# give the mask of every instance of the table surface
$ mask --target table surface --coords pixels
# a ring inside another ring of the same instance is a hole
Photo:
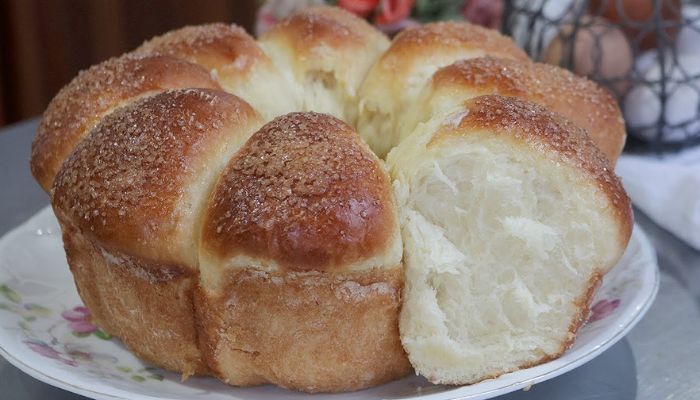
[[[551,399],[581,400],[586,399],[606,400],[659,399],[700,399],[700,252],[689,247],[636,211],[636,220],[645,230],[656,247],[662,272],[660,288],[656,301],[641,322],[622,340],[594,360],[562,376],[534,386],[528,391],[519,391],[500,397],[500,400]],[[29,150],[38,120],[30,120],[0,130],[0,235],[20,224],[48,204],[48,198],[33,180],[28,167]],[[16,400],[72,400],[85,398],[43,383],[25,374],[0,358],[0,398]]]

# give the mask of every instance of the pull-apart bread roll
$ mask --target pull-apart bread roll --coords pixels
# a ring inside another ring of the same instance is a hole
[[[261,36],[259,40],[260,45],[275,63],[295,84],[298,91],[303,94],[303,106],[301,110],[329,113],[351,124],[355,123],[357,116],[357,98],[359,87],[371,66],[389,46],[389,41],[385,35],[355,15],[338,8],[328,7],[312,7],[307,8],[275,25]]]
[[[620,257],[629,239],[632,224],[629,200],[611,170],[624,142],[623,124],[613,98],[590,82],[559,69],[529,62],[524,52],[500,33],[464,23],[434,23],[407,29],[390,42],[385,35],[351,13],[332,7],[310,7],[284,20],[256,40],[237,27],[219,23],[181,28],[148,41],[134,52],[87,69],[60,91],[47,108],[32,147],[31,169],[38,182],[49,193],[76,286],[96,325],[122,340],[139,358],[184,375],[209,374],[238,387],[269,383],[306,392],[337,392],[366,388],[404,376],[414,369],[435,383],[467,384],[556,358],[564,352],[587,317],[589,301],[601,279]]]
[[[451,114],[428,120],[391,152],[388,158],[401,213],[406,279],[400,322],[401,340],[416,371],[435,383],[468,384],[557,358],[572,344],[577,331],[588,316],[588,304],[603,275],[617,262],[628,242],[632,224],[630,202],[603,155],[580,128],[537,105],[514,98],[489,95],[468,100]]]
[[[393,146],[397,145],[399,140],[399,124],[406,114],[406,107],[414,101],[425,84],[436,70],[459,60],[485,56],[523,60],[528,60],[527,55],[510,39],[493,30],[466,23],[450,22],[441,22],[422,25],[408,28],[397,35],[389,48],[372,67],[360,89],[358,105],[359,109],[358,130],[373,150],[383,159]]]
[[[309,392],[354,390],[382,383],[406,374],[411,370],[398,336],[398,313],[403,285],[402,246],[395,205],[388,176],[377,158],[348,125],[329,115],[310,113],[293,113],[274,120],[261,128],[229,163],[218,182],[205,214],[200,251],[201,298],[197,305],[201,315],[200,338],[205,359],[214,374],[226,382],[237,385],[252,385],[270,382],[280,386]]]
[[[408,136],[419,122],[424,122],[438,114],[450,113],[453,107],[459,107],[464,100],[485,94],[496,94],[521,98],[538,104],[563,116],[585,130],[594,142],[614,166],[625,142],[625,128],[621,113],[616,101],[610,93],[596,84],[567,70],[554,66],[526,61],[487,57],[463,60],[442,68],[435,73],[415,101],[402,116],[401,125],[399,130],[400,140]]]
[[[185,375],[207,372],[198,347],[194,316],[193,292],[198,282],[198,255],[199,231],[206,201],[219,175],[232,155],[262,123],[260,117],[251,107],[234,96],[218,91],[187,89],[166,92],[134,102],[110,114],[83,139],[61,167],[54,184],[53,208],[61,225],[68,261],[82,299],[91,311],[94,323],[123,340],[127,346],[144,359]]]
[[[129,55],[111,59],[82,72],[58,93],[45,112],[32,145],[31,170],[34,176],[44,190],[48,192],[61,165],[81,139],[106,115],[121,106],[142,97],[155,94],[168,89],[188,88],[195,87],[215,89],[219,87],[206,70],[194,64],[168,56],[144,57]]]
[[[215,23],[206,25],[186,27],[172,31],[148,41],[133,52],[137,54],[148,55],[167,55],[187,60],[206,68],[225,90],[245,100],[267,119],[293,111],[300,110],[301,98],[290,82],[289,83],[263,52],[254,39],[238,26]]]

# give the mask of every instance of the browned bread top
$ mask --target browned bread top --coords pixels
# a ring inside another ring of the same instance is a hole
[[[630,236],[633,222],[631,203],[619,179],[609,167],[608,161],[582,128],[578,127],[560,115],[552,112],[534,103],[517,98],[497,95],[484,95],[464,101],[463,111],[449,117],[448,120],[430,140],[428,147],[455,136],[475,134],[504,135],[511,136],[518,141],[524,143],[532,149],[556,160],[571,165],[595,180],[612,203],[613,211],[620,222],[622,235],[619,239],[624,249]]]
[[[526,53],[522,50],[509,38],[494,30],[463,22],[436,22],[407,28],[395,37],[390,48],[380,61],[380,65],[399,68],[401,64],[394,64],[405,57],[429,57],[426,61],[430,62],[430,54],[435,51],[446,51],[472,48],[476,52],[493,55],[495,57],[503,57],[526,60],[528,59]]]
[[[340,8],[321,6],[306,8],[285,19],[272,27],[260,37],[261,42],[272,41],[284,41],[290,48],[299,58],[318,57],[318,46],[325,46],[327,51],[356,48],[365,46],[374,41],[387,41],[386,36],[364,20]]]
[[[33,143],[30,166],[33,174],[44,190],[49,191],[61,164],[81,139],[106,113],[138,97],[169,89],[197,87],[214,89],[219,87],[206,70],[194,64],[170,57],[151,57],[123,56],[106,61],[82,72],[65,87],[58,94],[51,102],[44,114]]]
[[[587,131],[590,136],[613,164],[621,152],[625,139],[625,128],[621,113],[616,101],[610,93],[596,84],[567,70],[546,64],[527,62],[517,60],[484,57],[459,61],[437,71],[433,76],[431,83],[433,92],[440,92],[444,96],[453,96],[456,90],[462,90],[480,94],[498,94],[528,99],[562,115]]]
[[[185,89],[165,92],[133,103],[110,114],[81,142],[59,171],[54,184],[53,207],[63,220],[72,220],[80,230],[107,249],[144,259],[197,266],[198,223],[203,203],[219,173],[232,154],[260,124],[259,116],[248,104],[225,92],[200,89]]]
[[[265,261],[268,266],[296,271],[331,271],[381,255],[397,239],[398,231],[390,183],[378,160],[348,125],[329,115],[313,113],[292,113],[273,120],[252,136],[227,167],[217,185],[203,227],[203,248],[221,260],[241,256]]]
[[[213,23],[196,26],[187,26],[164,34],[147,41],[133,52],[137,54],[155,54],[168,55],[184,59],[198,64],[208,69],[217,69],[227,65],[235,64],[236,68],[240,74],[245,74],[259,62],[268,62],[268,60],[253,38],[241,28],[235,25],[229,25],[221,23]]]

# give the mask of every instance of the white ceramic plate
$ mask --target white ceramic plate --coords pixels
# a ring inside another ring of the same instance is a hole
[[[182,383],[178,375],[146,365],[130,353],[117,339],[111,338],[89,323],[87,310],[83,308],[65,259],[59,228],[52,212],[48,207],[0,239],[0,354],[23,371],[44,382],[91,398],[141,400],[166,399],[211,400],[228,399],[301,399],[309,396],[269,386],[241,388],[227,386],[212,378],[191,378]],[[456,387],[433,385],[419,377],[413,376],[371,389],[347,394],[315,395],[315,399],[411,398],[432,399],[487,399],[556,377],[592,359],[619,340],[636,324],[649,307],[657,291],[659,279],[654,251],[641,229],[635,227],[630,244],[622,260],[606,277],[594,300],[592,317],[582,329],[574,345],[560,358],[542,365],[508,374],[470,386]]]

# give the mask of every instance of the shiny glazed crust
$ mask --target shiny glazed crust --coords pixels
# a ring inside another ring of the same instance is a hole
[[[209,75],[207,71],[198,66],[182,60],[166,56],[146,57],[129,55],[118,58],[113,58],[82,72],[57,94],[45,111],[32,145],[31,170],[35,178],[46,192],[50,190],[55,176],[61,165],[82,138],[107,114],[119,107],[144,96],[151,95],[169,89],[188,88],[197,87],[215,89],[220,87]]]
[[[313,113],[292,113],[274,120],[256,132],[226,168],[214,192],[203,226],[202,250],[220,262],[242,256],[261,260],[268,268],[296,271],[342,271],[351,268],[362,268],[392,265],[400,263],[399,233],[389,179],[376,157],[348,125],[329,115]],[[373,265],[362,265],[387,251],[391,260]]]
[[[111,250],[156,261],[180,263],[196,270],[199,213],[218,174],[230,157],[260,124],[259,115],[243,101],[224,92],[199,89],[186,89],[166,92],[133,103],[108,116],[78,145],[57,175],[53,191],[53,206],[59,216],[73,220],[83,233]]]

